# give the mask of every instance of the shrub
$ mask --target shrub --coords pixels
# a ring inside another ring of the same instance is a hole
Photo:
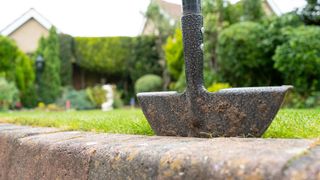
[[[266,47],[265,40],[266,36],[266,32],[265,28],[261,25],[256,23],[250,22],[242,22],[233,25],[228,28],[224,29],[220,35],[217,49],[219,70],[218,73],[221,77],[222,81],[230,82],[232,86],[247,86],[268,85],[272,83],[277,76],[273,77],[274,72],[273,67],[274,62],[272,60],[265,51]]]
[[[6,82],[8,81],[4,78],[0,78],[0,110],[7,110],[8,108],[13,106],[15,102],[18,102],[19,98],[19,92],[14,83],[10,82],[12,83]]]
[[[309,94],[306,96],[301,95],[301,94],[294,90],[294,91],[290,93],[286,96],[286,100],[284,104],[284,107],[289,108],[316,108],[320,107],[320,91],[314,91]]]
[[[209,86],[207,90],[210,92],[216,92],[223,89],[231,88],[231,86],[227,83],[216,83],[212,84],[210,87]]]
[[[98,85],[100,86],[88,87],[86,90],[86,92],[88,97],[91,102],[95,107],[100,108],[103,103],[106,102],[106,92],[102,87],[102,86]]]
[[[182,73],[181,73],[179,78],[176,82],[172,84],[172,88],[170,88],[179,92],[183,92],[186,88],[187,84],[186,83],[185,68],[183,68]]]
[[[293,84],[298,92],[304,94],[308,94],[313,90],[320,90],[320,84],[319,80],[320,74],[320,43],[319,39],[320,35],[320,27],[308,27],[304,26],[299,28],[287,31],[287,36],[288,40],[276,49],[276,52],[273,58],[275,62],[275,68],[279,70],[282,74],[284,78],[286,84]]]
[[[114,94],[114,99],[113,108],[118,109],[123,107],[124,103],[122,99],[121,100],[121,95],[123,95],[119,92],[121,91],[118,91],[116,87],[114,86],[113,90]]]
[[[92,109],[96,108],[95,107],[95,105],[89,99],[85,90],[76,91],[76,90],[65,88],[67,89],[64,89],[62,97],[56,103],[62,107],[64,107],[67,101],[70,101],[71,105],[71,108],[79,110]]]
[[[175,32],[174,36],[168,38],[166,43],[164,47],[166,61],[169,74],[172,76],[173,80],[178,80],[180,76],[183,69],[184,60],[183,53],[182,33],[181,29],[179,28],[177,28]]]
[[[162,82],[163,84],[161,77],[160,77],[156,75],[149,74],[144,76],[143,76],[136,81],[135,86],[135,90],[137,93],[142,92],[158,91],[162,89]]]

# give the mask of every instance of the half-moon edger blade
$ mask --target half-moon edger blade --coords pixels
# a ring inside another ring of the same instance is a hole
[[[181,94],[174,92],[139,93],[138,98],[146,118],[157,135],[166,136],[215,137],[235,137],[239,136],[246,137],[260,137],[268,128],[278,111],[282,103],[286,93],[293,86],[281,86],[279,87],[240,88],[225,89],[215,93],[203,92],[193,99],[188,98],[186,93]]]

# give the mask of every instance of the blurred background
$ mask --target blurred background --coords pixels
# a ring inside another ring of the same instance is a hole
[[[182,36],[180,25],[181,11],[181,0],[80,0],[76,1],[48,0],[11,0],[2,2],[0,9],[0,110],[33,108],[54,110],[73,109],[91,109],[100,108],[107,102],[114,108],[137,105],[136,96],[137,92],[172,90],[182,92],[186,86],[185,81]],[[314,0],[202,0],[205,32],[204,33],[204,75],[206,88],[212,92],[231,87],[295,85],[295,89],[287,98],[286,107],[301,108],[320,107],[320,1]]]

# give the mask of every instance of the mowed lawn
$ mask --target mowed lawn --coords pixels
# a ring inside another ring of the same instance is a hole
[[[7,123],[12,123],[24,125],[51,127],[56,127],[68,130],[77,130],[101,132],[129,134],[154,135],[154,134],[140,109],[122,109],[108,112],[103,112],[98,110],[90,111],[51,112],[35,111],[8,112],[0,114],[0,122]],[[265,138],[320,138],[320,109],[281,109],[272,124],[264,135]]]

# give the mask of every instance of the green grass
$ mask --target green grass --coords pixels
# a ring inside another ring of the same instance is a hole
[[[90,131],[101,132],[116,133],[131,134],[154,135],[153,131],[144,117],[143,113],[138,109],[130,109],[124,110],[116,110],[108,112],[103,112],[99,110],[87,111],[54,112],[32,111],[18,112],[4,113],[0,113],[0,121],[5,122],[26,125],[46,127],[56,127],[61,128],[67,130],[77,130]]]
[[[266,132],[263,137],[270,138],[320,138],[320,109],[284,109],[280,110],[276,117],[269,128]]]
[[[56,127],[68,130],[77,130],[101,132],[131,134],[154,135],[154,134],[140,109],[124,109],[122,110],[116,110],[108,112],[103,112],[98,110],[92,111],[55,112],[31,111],[14,112],[0,113],[0,122],[14,123],[23,125],[27,125],[49,127]],[[294,109],[284,109],[280,111],[270,127],[264,135],[265,138],[320,138],[320,109],[298,110]]]

